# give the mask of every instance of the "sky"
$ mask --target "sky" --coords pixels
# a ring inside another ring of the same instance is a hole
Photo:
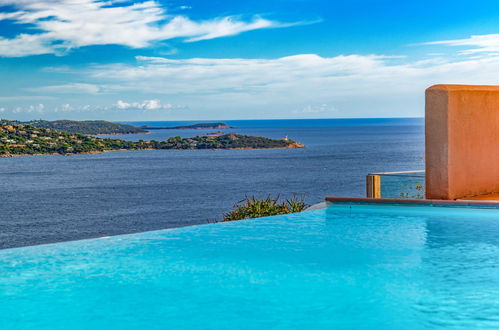
[[[463,1],[321,0],[155,0],[0,0],[0,118],[24,120],[37,119],[102,119],[120,121],[263,119],[297,118],[421,117],[424,113],[424,90],[431,85],[443,83],[499,85],[499,4],[497,0]]]

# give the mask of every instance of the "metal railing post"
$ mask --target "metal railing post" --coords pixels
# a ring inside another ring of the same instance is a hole
[[[380,175],[370,174],[366,176],[366,196],[369,198],[381,198],[381,192]]]

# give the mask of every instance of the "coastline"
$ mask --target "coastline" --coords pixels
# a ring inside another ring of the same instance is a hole
[[[141,139],[137,141],[130,141],[117,138],[106,137],[100,137],[93,135],[86,135],[79,133],[71,133],[46,129],[40,129],[27,125],[0,125],[0,157],[10,157],[34,155],[64,155],[89,154],[125,150],[198,150],[205,149],[210,150],[227,149],[281,149],[304,148],[302,144],[289,139],[278,140],[260,136],[241,135],[233,133],[229,133],[219,136],[198,136],[190,138],[183,138],[179,136],[171,137],[163,141],[159,141],[147,139]]]
[[[72,156],[77,155],[96,154],[100,154],[110,152],[126,151],[130,151],[131,150],[121,149],[117,149],[115,150],[93,151],[89,152],[71,153],[66,154],[56,153],[45,153],[23,154],[16,154],[0,155],[0,158],[13,158],[17,157],[38,156]],[[154,150],[152,149],[134,149],[137,150]]]
[[[148,131],[146,132],[139,132],[121,133],[110,133],[92,134],[86,134],[84,135],[91,136],[97,136],[114,135],[131,135],[148,134],[153,134],[152,132]]]
[[[219,150],[248,150],[283,149],[297,149],[306,148],[306,146],[300,143],[296,142],[284,147],[272,147],[264,148],[266,147],[258,148],[249,147],[239,148],[222,148],[184,149],[161,149],[157,148],[131,149],[119,149],[111,150],[95,151],[63,154],[59,153],[45,153],[23,154],[6,154],[0,155],[0,158],[9,158],[31,156],[71,156],[78,155],[95,154],[99,154],[111,152],[128,151],[135,151],[158,150],[210,150],[214,151]]]
[[[231,148],[221,149],[223,148],[217,149],[212,149],[215,150],[243,150],[270,149],[302,149],[307,147],[301,143],[295,142],[290,144],[287,146],[283,147],[279,147],[259,148],[246,147],[240,148]],[[201,150],[203,149],[199,149],[197,150]]]

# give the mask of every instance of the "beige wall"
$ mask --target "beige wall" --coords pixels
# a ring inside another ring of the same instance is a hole
[[[499,86],[438,85],[426,89],[426,194],[428,199],[454,199],[491,193],[499,192]]]

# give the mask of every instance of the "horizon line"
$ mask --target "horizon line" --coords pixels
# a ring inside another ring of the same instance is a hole
[[[67,119],[63,118],[57,119],[45,119],[41,118],[31,119],[21,120],[23,119],[16,119],[0,118],[0,120],[27,121],[45,120],[48,121],[69,120],[76,121],[96,121],[123,122],[156,122],[161,121],[165,122],[172,121],[202,121],[206,122],[221,121],[244,121],[267,120],[345,120],[368,119],[423,119],[426,117],[423,116],[419,117],[343,117],[321,118],[260,118],[228,119],[169,119],[147,120],[122,120],[100,119]]]

